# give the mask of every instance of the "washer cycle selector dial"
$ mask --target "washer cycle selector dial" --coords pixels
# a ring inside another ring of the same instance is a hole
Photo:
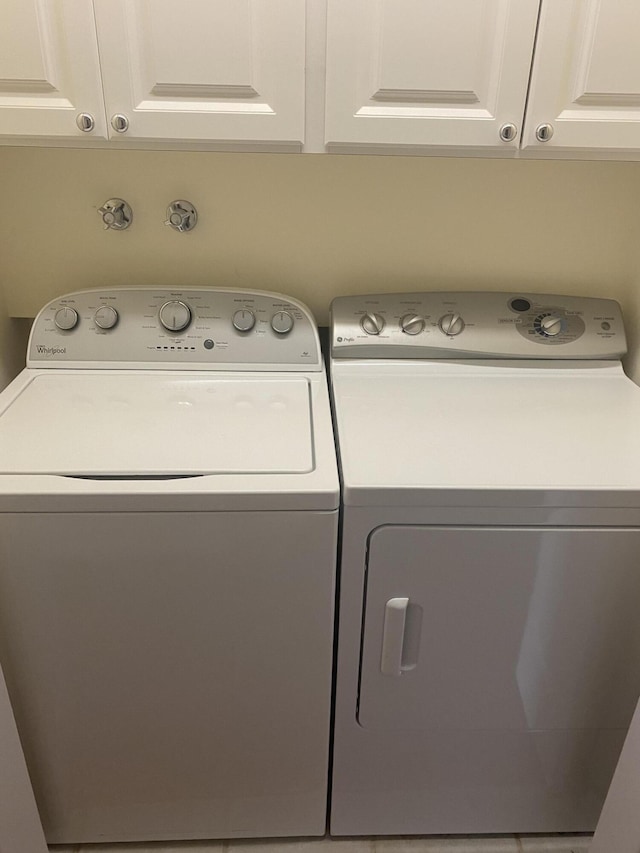
[[[402,332],[411,335],[416,335],[423,331],[425,327],[425,320],[421,316],[414,313],[410,313],[403,316],[400,320],[400,325]]]
[[[103,330],[108,330],[113,328],[117,324],[119,317],[118,312],[111,306],[103,305],[97,309],[94,315],[94,322],[97,327]]]
[[[73,308],[66,306],[59,309],[55,312],[54,319],[55,325],[61,330],[66,331],[71,330],[78,324],[79,318],[78,312]]]
[[[191,309],[187,304],[179,300],[170,300],[162,305],[159,311],[159,319],[163,327],[169,331],[176,332],[182,331],[190,325],[192,317]]]
[[[383,330],[385,326],[384,318],[378,314],[368,312],[363,315],[360,321],[361,327],[366,334],[371,335],[379,335]]]
[[[248,309],[240,309],[233,314],[232,323],[236,330],[243,332],[249,331],[254,327],[256,320],[254,313]]]
[[[277,311],[271,319],[271,325],[273,330],[280,335],[284,335],[289,333],[293,327],[294,323],[292,315],[286,311]]]
[[[465,327],[464,319],[457,313],[448,313],[441,317],[438,324],[443,333],[450,336],[455,336],[461,333]]]

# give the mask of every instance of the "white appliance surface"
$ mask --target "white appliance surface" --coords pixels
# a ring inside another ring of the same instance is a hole
[[[335,299],[332,308],[332,389],[344,496],[331,818],[331,833],[338,835],[470,834],[586,832],[594,829],[640,690],[640,629],[635,606],[640,596],[640,389],[625,376],[618,358],[626,349],[620,308],[613,301],[522,293],[420,293],[365,295]]]
[[[304,305],[278,294],[205,288],[125,288],[68,294],[44,307],[31,330],[27,368],[0,394],[0,659],[47,843],[62,844],[325,834],[339,487],[327,385],[315,323]]]
[[[636,385],[625,376],[618,361],[561,365],[554,363],[412,361],[370,362],[334,362],[332,372],[346,504],[378,502],[371,490],[382,489],[385,501],[423,502],[425,489],[450,490],[484,490],[491,489],[534,490],[547,498],[560,490],[640,490],[640,449],[637,426],[640,422],[640,394]]]
[[[239,376],[182,372],[152,373],[54,370],[37,373],[0,415],[0,473],[14,474],[113,475],[132,476],[231,473],[309,473],[314,467],[309,381],[304,377]]]

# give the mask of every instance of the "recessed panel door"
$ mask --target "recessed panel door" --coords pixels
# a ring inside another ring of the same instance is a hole
[[[363,728],[380,731],[413,730],[437,739],[439,733],[461,731],[549,732],[544,747],[550,757],[566,755],[566,735],[572,731],[624,729],[629,724],[640,690],[640,622],[636,613],[640,594],[640,531],[631,529],[582,529],[390,527],[378,528],[370,538],[358,719]]]
[[[0,137],[33,136],[72,138],[106,138],[106,126],[101,86],[93,7],[87,0],[3,0],[0,4]]]
[[[537,0],[396,0],[328,0],[328,22],[326,144],[410,146],[488,146],[517,150],[525,104],[538,11]],[[502,140],[499,132],[504,124],[509,125]]]
[[[546,0],[542,4],[523,144],[544,150],[585,148],[619,150],[640,149],[640,53],[638,40],[640,31],[640,4],[622,0]]]
[[[232,142],[284,142],[302,144],[304,126],[305,4],[297,0],[215,0],[189,0],[189,4],[162,0],[95,0],[102,67],[111,139],[137,138]]]

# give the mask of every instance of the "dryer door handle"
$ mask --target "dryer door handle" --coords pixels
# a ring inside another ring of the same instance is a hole
[[[397,677],[417,667],[420,648],[421,629],[423,610],[421,606],[411,602],[408,597],[399,597],[390,599],[386,602],[384,619],[380,670],[383,675]]]
[[[383,675],[398,677],[402,674],[403,669],[402,664],[403,651],[407,612],[410,599],[403,597],[389,599],[386,603],[385,608],[380,669]]]

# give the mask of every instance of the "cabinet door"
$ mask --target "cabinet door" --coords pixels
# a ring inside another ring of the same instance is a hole
[[[531,84],[523,146],[536,146],[542,150],[590,148],[616,150],[640,149],[640,4],[626,0],[543,0]],[[553,135],[547,141],[538,141],[536,131],[542,125],[551,125]]]
[[[329,146],[377,145],[394,146],[496,146],[517,150],[527,89],[538,10],[538,0],[383,0],[329,0],[327,74],[326,141]],[[515,124],[514,138],[502,142],[499,131],[504,124]]]
[[[106,138],[106,125],[102,96],[93,9],[85,0],[3,0],[0,4],[0,137],[31,137],[36,136],[78,138],[93,137]],[[86,133],[77,124],[78,116],[83,113],[92,116],[96,125]]]
[[[189,0],[189,4],[158,0],[95,0],[103,79],[111,137],[242,143],[287,143],[301,146],[304,134],[305,3],[301,0]],[[119,133],[113,128],[113,115],[125,115],[129,127]]]

